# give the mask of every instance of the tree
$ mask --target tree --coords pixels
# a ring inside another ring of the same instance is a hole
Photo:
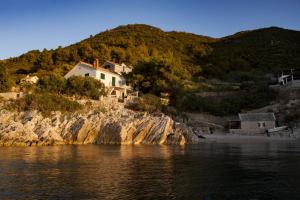
[[[10,90],[14,84],[14,82],[10,75],[9,75],[6,67],[2,67],[2,69],[0,69],[0,90],[1,92],[5,92],[10,91]]]
[[[150,56],[149,55],[149,54],[147,46],[144,44],[140,45],[136,48],[136,53],[138,57],[144,59]]]
[[[57,48],[53,54],[53,60],[55,64],[60,64],[65,62],[69,60],[69,54],[68,49],[65,49],[60,46],[60,47]]]
[[[66,90],[65,92],[69,94],[78,94],[82,96],[86,96],[91,98],[94,99],[99,99],[101,95],[102,96],[106,95],[106,90],[104,85],[102,82],[91,77],[85,77],[75,76],[71,76],[67,81]]]
[[[111,58],[112,58],[114,62],[119,62],[117,63],[124,62],[126,61],[126,54],[125,50],[121,49],[123,48],[119,48],[115,47],[117,48],[113,48],[111,52]]]
[[[108,47],[104,44],[100,44],[99,48],[100,62],[103,63],[108,60],[110,60],[110,51]]]
[[[52,74],[45,76],[40,78],[38,82],[38,88],[40,88],[42,90],[50,92],[61,93],[65,90],[66,85],[66,81],[64,77],[58,75]]]
[[[189,73],[185,69],[181,67],[180,60],[176,59],[170,55],[169,56],[161,59],[157,58],[152,58],[147,61],[140,62],[135,66],[133,71],[131,75],[129,75],[129,79],[133,85],[137,87],[143,91],[141,92],[148,93],[152,93],[158,95],[163,92],[164,93],[170,93],[174,91],[175,86],[182,84],[182,80],[189,78]]]
[[[82,43],[78,49],[78,55],[79,55],[81,59],[91,61],[93,60],[93,55],[94,51],[90,44],[86,42]]]
[[[51,70],[53,69],[53,65],[54,63],[52,57],[52,52],[47,50],[48,49],[44,49],[42,53],[40,55],[37,61],[37,66],[44,70]]]

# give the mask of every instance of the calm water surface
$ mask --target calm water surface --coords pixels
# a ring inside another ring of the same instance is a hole
[[[25,148],[0,148],[0,199],[124,199],[211,199],[252,199],[274,199],[287,200],[300,199],[300,143],[294,142],[265,142],[253,143],[239,142],[213,143],[214,142],[182,147],[178,146],[147,146],[143,145],[133,146],[92,145],[72,146],[33,147]]]

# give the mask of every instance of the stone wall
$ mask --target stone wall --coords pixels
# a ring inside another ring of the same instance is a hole
[[[246,130],[244,131],[255,132],[262,133],[266,131],[268,129],[276,128],[275,127],[275,121],[259,121],[261,122],[256,121],[252,122],[254,121],[247,122],[249,121],[243,122],[242,120],[241,125],[241,129]],[[260,127],[259,128],[258,123],[265,123],[265,127]]]

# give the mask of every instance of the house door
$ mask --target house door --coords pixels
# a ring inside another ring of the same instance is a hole
[[[112,77],[112,86],[115,86],[116,78],[114,77]]]

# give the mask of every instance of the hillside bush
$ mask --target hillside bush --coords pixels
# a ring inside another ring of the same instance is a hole
[[[0,68],[0,92],[6,92],[10,91],[13,86],[14,86],[14,82],[11,76],[8,72],[6,67],[2,67],[4,68]]]
[[[131,104],[127,107],[134,110],[143,111],[147,112],[152,113],[156,111],[161,110],[162,106],[160,98],[154,95],[150,94],[145,94],[137,100],[137,102]]]
[[[43,91],[53,92],[58,93],[63,93],[66,89],[67,80],[63,77],[58,75],[52,74],[48,75],[47,75],[40,78],[38,82],[38,87]]]
[[[54,92],[60,94],[74,95],[85,96],[94,99],[99,99],[101,95],[106,95],[106,92],[104,84],[102,82],[91,77],[87,77],[73,76],[66,80],[64,77],[57,75],[52,74],[43,77],[39,79],[38,86],[39,90],[43,92]]]
[[[245,83],[241,85],[241,89],[242,89],[239,93],[234,96],[223,98],[221,99],[217,98],[201,97],[194,94],[184,94],[181,98],[177,98],[176,105],[175,103],[177,109],[185,111],[200,112],[206,112],[211,114],[220,116],[233,115],[237,114],[243,110],[249,110],[259,108],[268,105],[270,101],[274,100],[277,96],[277,93],[269,88],[266,84],[261,84]]]
[[[85,96],[89,97],[93,99],[98,99],[102,96],[105,96],[106,94],[106,90],[104,85],[102,82],[91,77],[87,77],[73,76],[74,77],[70,77],[67,81],[65,93],[74,95],[78,95]]]
[[[8,107],[11,109],[18,110],[16,111],[22,112],[20,111],[36,110],[40,111],[43,115],[48,115],[53,111],[60,111],[64,113],[67,112],[73,112],[82,108],[82,106],[78,102],[67,99],[67,98],[57,94],[49,93],[40,93],[38,94],[29,94],[24,97],[17,100],[11,103]]]

